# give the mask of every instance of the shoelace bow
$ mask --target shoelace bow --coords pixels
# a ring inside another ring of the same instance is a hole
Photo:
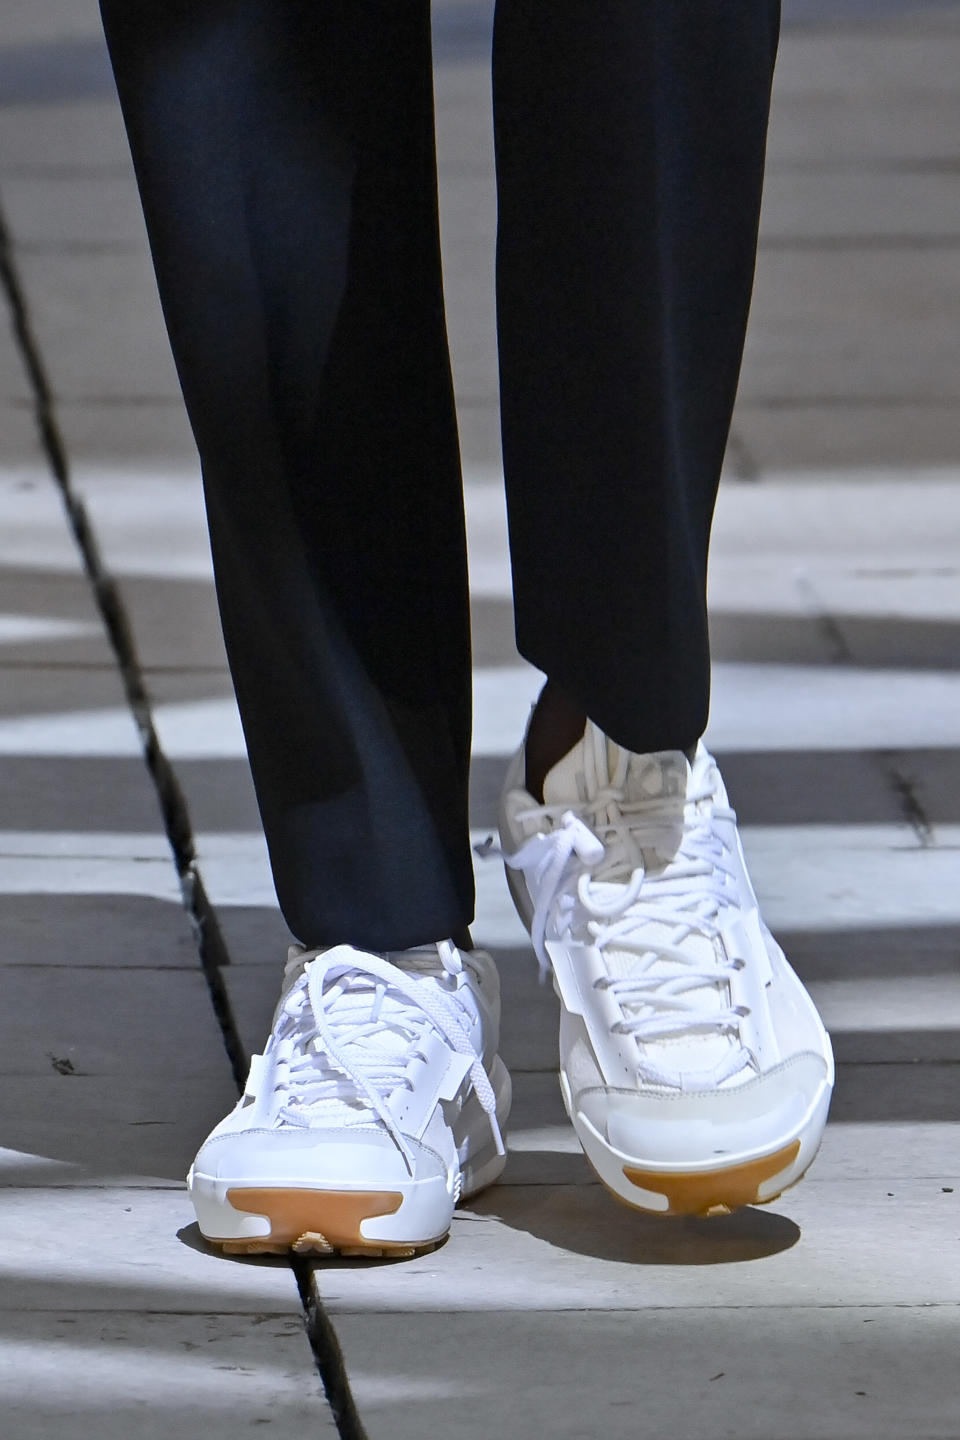
[[[721,930],[722,912],[732,904],[726,886],[728,849],[699,804],[713,800],[713,791],[706,783],[680,801],[661,798],[627,800],[624,773],[600,788],[589,800],[572,805],[544,805],[517,812],[516,820],[549,818],[553,829],[533,836],[512,855],[502,856],[509,867],[530,872],[536,899],[530,935],[544,975],[551,969],[544,935],[554,904],[562,907],[557,921],[572,920],[577,903],[589,918],[587,927],[599,951],[612,944],[633,953],[638,961],[634,975],[604,978],[594,983],[614,995],[624,1017],[611,1028],[614,1033],[633,1034],[638,1041],[735,1032],[747,1009],[730,1005],[708,1011],[688,994],[706,986],[716,987],[743,967],[742,959],[704,969],[682,945],[695,932],[712,942]],[[700,1079],[716,1085],[750,1063],[750,1053],[740,1046]],[[676,1084],[678,1078],[643,1056],[640,1069],[655,1083]],[[644,864],[643,851],[657,851],[659,844],[673,854],[668,862],[651,873]],[[603,899],[596,891],[601,884],[617,886],[619,893]],[[722,818],[734,818],[731,810],[713,805],[710,810]],[[650,932],[651,926],[671,927],[670,939]],[[643,1007],[644,1016],[627,1016],[625,1007]],[[697,1078],[687,1072],[686,1083]]]
[[[360,1099],[380,1119],[402,1154],[412,1176],[414,1153],[386,1103],[400,1084],[413,1089],[407,1070],[427,1026],[434,1028],[454,1052],[470,1059],[468,1078],[488,1118],[498,1155],[505,1152],[496,1114],[496,1097],[485,1069],[469,1038],[466,1013],[455,997],[456,991],[444,992],[424,975],[410,974],[378,956],[352,952],[349,960],[336,960],[334,951],[325,951],[303,963],[303,972],[286,995],[276,1035],[287,1055],[287,1078],[283,1083],[290,1096],[280,1110],[281,1117],[296,1125],[309,1126],[313,1109],[323,1101]],[[463,960],[453,943],[442,942],[436,946],[445,975],[455,978],[463,973]],[[386,1034],[398,1042],[388,1049],[383,1042]]]

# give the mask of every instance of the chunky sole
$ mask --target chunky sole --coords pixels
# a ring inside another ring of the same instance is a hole
[[[250,1180],[224,1180],[192,1169],[187,1182],[203,1238],[232,1255],[278,1255],[289,1254],[370,1258],[407,1258],[433,1250],[447,1238],[454,1208],[454,1192],[441,1176],[381,1190],[251,1184]],[[489,1121],[472,1094],[463,1107],[457,1128],[461,1156],[459,1199],[466,1199],[497,1179],[505,1164],[489,1137]],[[497,1119],[503,1127],[510,1109],[511,1093],[509,1074],[499,1057],[494,1058],[490,1076],[497,1098]],[[473,1136],[482,1137],[482,1143],[474,1143]]]
[[[670,1168],[647,1163],[613,1148],[583,1114],[573,1110],[565,1077],[561,1072],[560,1082],[564,1103],[587,1160],[605,1187],[630,1208],[664,1217],[725,1215],[747,1206],[769,1204],[803,1177],[819,1150],[833,1087],[824,1081],[798,1133],[761,1153],[750,1154],[720,1166],[705,1165]]]
[[[226,1191],[226,1200],[238,1213],[266,1218],[270,1225],[269,1237],[217,1241],[227,1254],[283,1254],[289,1252],[328,1256],[365,1254],[408,1256],[433,1247],[439,1240],[427,1241],[418,1246],[386,1242],[374,1245],[363,1236],[363,1222],[394,1214],[400,1208],[404,1197],[400,1192],[350,1191],[322,1191],[272,1188],[264,1189],[233,1187]]]

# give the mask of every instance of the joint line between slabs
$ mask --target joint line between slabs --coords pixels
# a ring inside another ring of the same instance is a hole
[[[352,1393],[341,1348],[331,1320],[320,1299],[316,1282],[315,1266],[300,1257],[291,1257],[291,1264],[303,1307],[306,1333],[317,1370],[341,1440],[370,1440],[360,1418]]]
[[[238,1091],[242,1092],[249,1066],[221,972],[231,957],[197,866],[193,833],[187,804],[171,764],[160,745],[129,619],[120,591],[104,561],[86,508],[72,487],[66,451],[57,424],[54,397],[30,322],[26,297],[14,263],[9,231],[0,208],[0,284],[7,297],[15,338],[33,393],[32,407],[43,450],[66,509],[67,518],[119,668],[127,702],[137,727],[148,772],[155,789],[180,882],[182,895],[211,1002]],[[300,1260],[291,1259],[291,1268],[298,1287],[308,1341],[341,1440],[368,1440],[353,1399],[336,1335],[311,1282],[312,1270]]]
[[[31,324],[26,296],[15,265],[9,229],[0,210],[0,284],[6,294],[15,340],[32,392],[32,407],[42,449],[64,505],[67,519],[113,651],[128,704],[140,737],[144,759],[160,805],[163,825],[181,884],[181,891],[220,1032],[238,1089],[242,1089],[248,1065],[220,970],[230,959],[217,919],[196,869],[196,854],[188,808],[172,766],[159,742],[129,619],[119,588],[103,559],[87,509],[72,486],[66,450],[57,423],[54,396]]]

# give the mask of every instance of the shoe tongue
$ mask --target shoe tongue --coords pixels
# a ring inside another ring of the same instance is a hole
[[[573,804],[592,799],[603,788],[613,784],[622,789],[627,800],[636,801],[664,798],[680,798],[686,795],[691,768],[685,755],[680,749],[643,754],[626,751],[605,736],[596,726],[588,722],[583,738],[548,772],[543,785],[544,802],[549,805]]]
[[[647,754],[629,754],[625,787],[627,800],[684,799],[687,793],[690,774],[690,765],[684,753],[678,749]]]

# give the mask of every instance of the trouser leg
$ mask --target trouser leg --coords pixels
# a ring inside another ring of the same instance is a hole
[[[459,461],[440,279],[429,18],[427,0],[327,0],[102,0],[103,15],[141,191],[163,307],[202,466],[223,628],[281,905],[294,934],[310,945],[347,941],[378,948],[400,947],[448,934],[470,922],[473,900],[466,802],[470,722],[468,617]]]
[[[498,0],[494,46],[494,97],[499,199],[498,302],[504,455],[519,649],[608,733],[634,751],[690,746],[705,728],[709,700],[709,655],[705,601],[707,552],[714,502],[737,384],[753,277],[771,81],[779,27],[779,0],[595,0],[591,5]]]

